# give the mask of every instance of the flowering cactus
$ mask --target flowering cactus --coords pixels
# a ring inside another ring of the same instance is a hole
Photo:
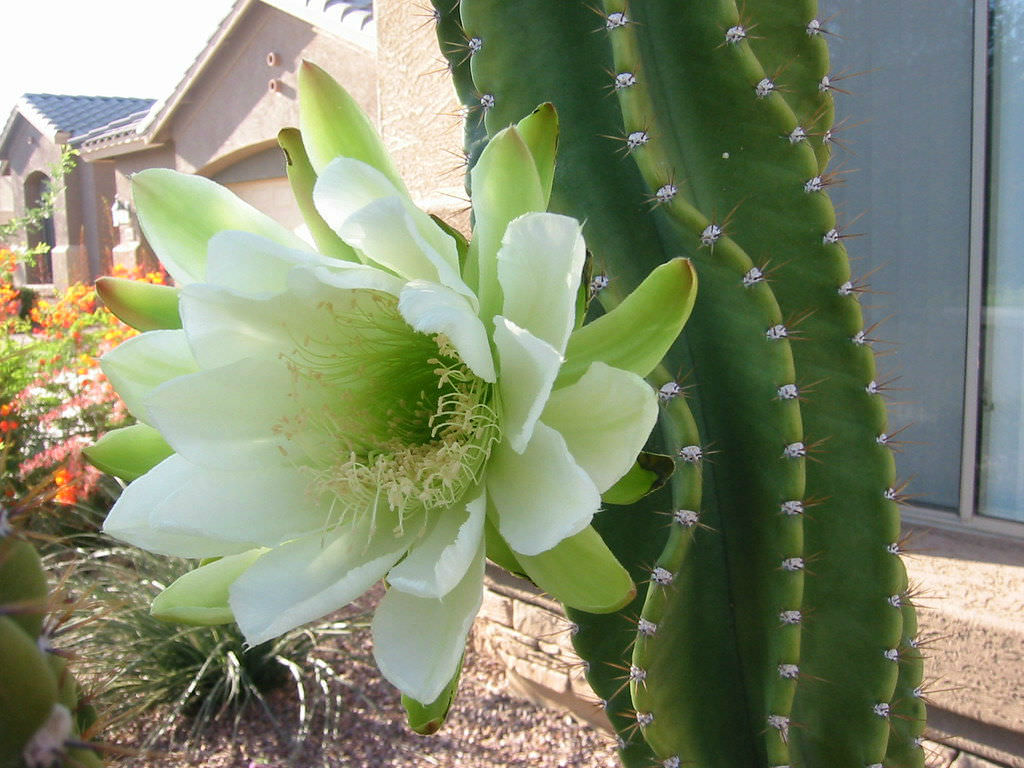
[[[475,228],[470,242],[415,207],[369,122],[343,90],[320,70],[306,63],[300,73],[302,132],[282,132],[293,188],[319,251],[210,181],[163,170],[143,171],[132,180],[142,229],[178,288],[135,291],[110,283],[103,294],[118,315],[150,329],[105,356],[101,366],[141,425],[107,435],[88,454],[99,464],[133,478],[103,526],[114,537],[158,553],[214,560],[181,577],[154,601],[154,614],[199,624],[235,620],[253,645],[338,609],[383,579],[390,585],[373,618],[374,655],[383,674],[404,693],[414,728],[436,730],[458,677],[466,637],[481,600],[484,556],[524,574],[568,605],[592,612],[617,611],[636,595],[633,582],[590,524],[605,497],[642,495],[653,474],[634,466],[657,419],[657,395],[644,379],[674,342],[693,304],[694,274],[688,261],[675,259],[655,270],[619,308],[583,326],[585,247],[577,220],[546,212],[553,175],[557,121],[549,104],[495,135],[473,171]]]

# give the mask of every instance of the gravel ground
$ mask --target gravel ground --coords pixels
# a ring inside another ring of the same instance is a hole
[[[185,749],[159,741],[152,752],[108,759],[111,764],[123,768],[178,768],[186,766],[209,768],[276,768],[280,766],[381,767],[439,766],[465,768],[610,768],[618,765],[611,738],[567,715],[521,700],[509,691],[503,666],[477,652],[468,651],[459,695],[446,726],[437,734],[425,738],[407,730],[397,692],[382,679],[370,659],[367,631],[342,639],[342,647],[331,664],[345,680],[330,687],[331,700],[338,702],[337,710],[328,722],[318,715],[309,734],[296,734],[300,707],[294,688],[278,691],[267,697],[267,711],[252,706],[237,725],[226,717]],[[113,741],[129,751],[140,743],[154,722],[168,714],[160,711],[133,723],[132,727],[113,734]],[[306,701],[311,707],[328,699],[319,692]],[[337,733],[324,735],[325,724]],[[179,741],[187,731],[178,732]]]

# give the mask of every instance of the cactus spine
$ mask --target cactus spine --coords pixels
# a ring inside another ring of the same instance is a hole
[[[580,1],[436,0],[439,38],[469,112],[468,139],[497,131],[549,100],[559,111],[562,130],[551,208],[587,221],[585,234],[596,264],[609,274],[601,302],[611,307],[659,263],[680,255],[694,259],[702,286],[684,340],[665,362],[669,369],[690,370],[692,422],[682,397],[669,398],[663,411],[663,446],[677,454],[679,470],[668,493],[627,512],[610,508],[596,524],[647,591],[620,619],[575,614],[577,650],[590,662],[591,678],[624,742],[623,758],[629,765],[782,766],[853,768],[923,765],[919,654],[914,646],[915,621],[900,557],[896,484],[884,404],[874,377],[873,330],[865,328],[843,240],[827,190],[833,106],[827,47],[814,0],[702,0],[691,2],[606,0],[599,9]],[[664,512],[681,513],[675,525],[664,527]],[[623,669],[632,701],[624,703]]]

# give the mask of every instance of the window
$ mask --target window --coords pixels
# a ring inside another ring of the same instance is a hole
[[[872,291],[861,298],[867,324],[880,323],[873,336],[895,342],[877,344],[880,378],[890,381],[890,431],[906,442],[896,462],[913,502],[907,518],[933,524],[952,524],[1024,535],[1024,516],[1024,246],[1024,225],[1018,212],[1024,207],[1022,128],[1024,121],[1024,0],[901,0],[880,10],[876,0],[821,0],[821,15],[831,36],[834,85],[850,93],[837,93],[837,145],[831,169],[847,171],[833,195],[841,221],[863,236],[848,241],[854,275],[868,276]]]

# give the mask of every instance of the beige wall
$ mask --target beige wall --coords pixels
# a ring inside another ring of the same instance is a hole
[[[378,31],[380,108],[379,123],[383,138],[410,190],[421,206],[464,228],[469,220],[465,198],[461,107],[438,47],[434,26],[421,4],[401,0],[377,0],[374,5]]]
[[[297,90],[297,68],[304,58],[320,65],[346,86],[361,105],[372,115],[377,111],[375,59],[372,53],[314,29],[294,17],[256,2],[245,13],[191,85],[183,100],[156,138],[173,143],[177,155],[174,167],[181,171],[212,175],[262,149],[273,140],[282,127],[298,125]],[[268,66],[268,54],[276,54],[277,63]],[[277,83],[275,92],[268,89],[271,81]]]

